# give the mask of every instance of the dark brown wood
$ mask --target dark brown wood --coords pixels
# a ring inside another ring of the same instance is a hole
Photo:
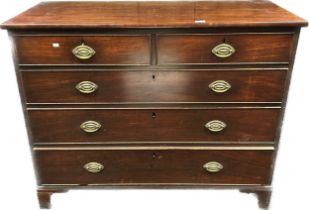
[[[118,150],[64,151],[36,151],[36,161],[39,167],[38,173],[41,178],[41,184],[79,184],[83,185],[92,184],[100,184],[149,183],[200,183],[223,184],[268,184],[268,176],[270,172],[270,164],[272,156],[272,151],[226,151],[190,150],[131,150]],[[104,170],[100,173],[94,174],[87,171],[83,167],[86,163],[94,161],[104,165]],[[222,164],[224,168],[219,173],[211,173],[206,171],[203,167],[204,164],[211,161],[216,161]]]
[[[15,38],[16,46],[20,64],[106,64],[125,65],[123,64],[132,65],[150,65],[150,35],[126,35],[110,36],[106,35],[107,36],[39,36],[35,37],[29,36],[19,36]],[[95,54],[92,58],[85,60],[80,60],[73,55],[72,50],[77,46],[82,44],[83,43],[91,47],[95,50]],[[53,47],[53,43],[59,44],[59,47]]]
[[[157,39],[158,51],[158,63],[167,65],[170,64],[193,64],[216,63],[247,63],[254,62],[252,63],[267,62],[289,62],[293,38],[293,34],[280,34],[276,35],[270,34],[257,34],[235,35],[225,34],[213,35],[186,35],[179,34],[175,35],[159,35]],[[219,58],[212,53],[212,48],[222,43],[226,43],[231,45],[235,48],[236,52],[228,58]]]
[[[260,27],[271,26],[275,27],[282,26],[294,26],[292,27],[306,26],[307,22],[301,18],[270,2],[265,0],[247,1],[223,1],[199,1],[155,2],[43,2],[18,16],[2,24],[0,27],[8,29],[41,28],[145,28],[185,28],[224,27]]]
[[[41,209],[50,209],[51,207],[51,198],[52,194],[57,193],[63,193],[68,191],[64,189],[45,189],[41,188],[43,189],[38,189],[37,192],[39,203]]]
[[[271,193],[270,188],[282,121],[300,28],[307,25],[306,21],[267,1],[247,1],[142,2],[44,2],[0,26],[9,30],[13,43],[14,60],[21,97],[37,174],[41,207],[49,207],[51,193],[75,188],[88,189],[102,187],[208,187],[220,188],[225,187],[240,189],[257,194],[261,207],[268,207]],[[71,52],[75,46],[84,42],[96,50],[95,56],[87,61],[78,61]],[[223,42],[233,45],[237,51],[230,58],[222,59],[216,58],[211,52],[214,46]],[[84,95],[75,90],[75,85],[82,80],[92,80],[100,86],[94,94]],[[207,87],[211,81],[224,79],[233,87],[223,95],[214,93]],[[211,133],[203,126],[210,118],[226,122],[228,127],[218,134]],[[103,126],[97,133],[87,134],[81,131],[79,124],[87,120],[98,120]],[[217,174],[206,173],[202,166],[206,161],[219,161],[225,168]],[[99,161],[106,167],[100,174],[90,174],[83,167],[86,162]],[[58,43],[60,48],[53,48],[52,43]]]
[[[283,93],[283,86],[285,79],[286,71],[277,70],[263,71],[231,71],[227,70],[223,71],[200,71],[202,70],[180,71],[171,70],[163,71],[94,71],[88,70],[81,72],[46,72],[26,71],[22,72],[23,83],[28,104],[29,103],[118,103],[129,102],[133,103],[154,102],[281,102]],[[80,82],[85,80],[92,81],[100,87],[93,94],[82,94],[74,87]],[[217,80],[225,80],[233,87],[225,93],[215,93],[208,87],[212,82]]]
[[[276,133],[274,127],[277,126],[280,109],[213,109],[170,109],[149,109],[145,110],[135,109],[129,109],[125,110],[119,109],[93,110],[37,110],[29,111],[29,116],[31,127],[31,132],[35,143],[72,142],[86,143],[95,142],[99,143],[118,142],[176,142],[215,142],[219,143],[228,142],[273,142]],[[81,130],[80,126],[84,121],[93,120],[98,122],[102,125],[101,129],[94,133],[87,133]],[[227,127],[220,132],[212,132],[205,128],[205,124],[213,120],[220,120],[226,123]]]
[[[268,209],[270,205],[270,203],[272,192],[271,188],[267,188],[263,189],[241,189],[240,192],[247,193],[254,193],[256,196],[258,200],[259,207],[262,209]]]
[[[295,33],[293,39],[293,47],[291,57],[291,61],[289,65],[289,68],[290,70],[287,75],[285,83],[285,89],[283,99],[282,110],[279,123],[278,122],[278,127],[276,136],[275,138],[276,148],[279,148],[281,131],[280,127],[281,128],[283,124],[283,120],[284,118],[287,101],[289,90],[292,74],[294,66],[296,52],[297,50],[298,42],[300,34],[300,28],[298,28]],[[272,164],[272,168],[275,168],[276,158],[278,153],[278,149],[274,151],[274,156]],[[273,176],[274,170],[272,170],[271,179],[273,179]]]

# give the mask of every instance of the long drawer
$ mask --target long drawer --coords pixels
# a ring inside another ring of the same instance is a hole
[[[114,35],[110,36],[106,35],[102,36],[34,36],[36,37],[28,36],[19,36],[15,38],[15,42],[20,65],[21,64],[75,64],[106,64],[111,65],[115,64],[126,65],[150,65],[150,35]]]
[[[233,151],[211,150],[162,150],[158,149],[150,150],[137,150],[133,149],[123,150],[112,149],[104,150],[98,149],[90,150],[42,151],[35,151],[36,163],[40,180],[40,184],[79,184],[83,185],[92,184],[114,184],[118,185],[133,184],[175,184],[179,183],[183,184],[225,184],[229,185],[234,184],[269,184],[269,180],[272,156],[272,151]]]
[[[291,57],[293,40],[293,34],[256,34],[234,35],[219,35],[221,34],[213,35],[183,35],[179,34],[173,35],[162,35],[164,34],[158,36],[157,40],[158,56],[158,63],[162,65],[173,64],[203,64],[216,63],[220,64],[247,63],[289,63]]]
[[[135,71],[131,70],[127,71],[90,71],[58,71],[54,72],[32,71],[23,71],[22,76],[26,99],[27,103],[108,103],[151,102],[281,102],[284,90],[284,86],[286,77],[286,71],[282,70],[244,70],[200,71],[196,70],[184,71],[180,70],[152,71]]]
[[[68,110],[28,110],[31,132],[35,143],[70,143],[74,142],[85,143],[95,142],[97,143],[144,142],[173,142],[177,141],[184,142],[215,142],[219,143],[228,142],[273,142],[275,137],[280,113],[280,109],[272,108],[267,109],[261,108],[239,108],[213,109],[209,108],[205,109],[173,109],[169,108],[161,109],[112,109]]]

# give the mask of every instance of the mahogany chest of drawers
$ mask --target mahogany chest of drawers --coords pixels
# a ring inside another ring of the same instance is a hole
[[[50,196],[54,193],[78,188],[131,187],[196,187],[205,188],[210,187],[238,189],[243,192],[257,193],[261,207],[268,208],[271,191],[272,176],[289,84],[300,28],[307,25],[306,21],[267,1],[219,1],[164,2],[44,2],[1,25],[3,29],[8,29],[11,38],[17,77],[37,176],[39,201],[42,208],[50,207]]]

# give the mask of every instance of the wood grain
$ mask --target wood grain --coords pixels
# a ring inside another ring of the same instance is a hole
[[[128,36],[129,35],[105,36],[38,36],[34,37],[30,36],[26,36],[16,37],[15,43],[17,48],[17,52],[20,64],[121,64],[150,65],[150,35],[134,35]],[[80,60],[73,55],[72,50],[77,46],[81,45],[83,43],[91,47],[95,50],[95,54],[92,58],[85,60]],[[53,43],[57,43],[59,47],[53,47]]]
[[[159,143],[160,141],[171,142],[177,141],[184,142],[195,142],[199,141],[206,142],[273,142],[280,112],[280,109],[185,109],[150,109],[145,110],[133,109],[124,110],[118,109],[96,110],[35,110],[29,111],[29,117],[32,135],[35,143],[70,143],[74,142],[83,143],[89,143],[94,142],[99,143],[116,142],[155,142]],[[98,122],[102,125],[101,129],[94,133],[87,133],[81,130],[80,126],[84,121],[93,120]],[[212,132],[205,128],[205,124],[213,120],[220,120],[226,123],[227,127],[223,131],[216,133]]]
[[[85,151],[80,150],[76,151],[35,151],[36,162],[38,166],[38,173],[41,178],[40,184],[95,184],[106,183],[113,184],[136,183],[195,183],[228,184],[268,184],[270,169],[270,163],[272,156],[272,151],[216,151],[168,150],[141,150],[118,150],[108,151],[104,150],[98,151]],[[104,165],[104,170],[100,173],[95,174],[87,172],[83,167],[86,163],[96,161]],[[203,165],[210,161],[216,161],[220,163],[224,166],[223,170],[217,173],[210,173],[203,169]]]
[[[157,39],[158,51],[158,64],[164,65],[173,64],[194,64],[217,63],[234,63],[267,62],[284,62],[289,63],[293,41],[293,34],[280,34],[276,35],[260,34],[254,35],[250,34],[244,35],[185,35],[177,34],[175,35],[159,35]],[[234,54],[227,58],[217,58],[212,52],[212,48],[222,43],[226,43],[234,47],[236,51]]]
[[[286,71],[277,70],[263,71],[231,71],[227,70],[217,71],[179,71],[175,70],[157,71],[136,71],[132,70],[128,71],[84,71],[72,72],[64,71],[51,72],[35,71],[23,71],[22,75],[27,103],[116,103],[131,102],[135,103],[150,102],[280,102],[282,99]],[[83,80],[95,82],[99,87],[94,93],[88,94],[81,93],[74,87]],[[217,80],[225,80],[233,87],[225,93],[215,93],[208,87],[212,82]]]
[[[282,121],[300,28],[309,25],[306,21],[266,0],[247,0],[237,1],[217,0],[219,1],[134,2],[44,2],[2,24],[1,28],[8,29],[13,42],[14,60],[26,122],[37,174],[39,202],[42,208],[50,207],[50,194],[78,187],[82,189],[114,186],[119,187],[211,187],[218,188],[227,186],[257,193],[261,207],[267,208],[271,194],[270,187]],[[74,47],[84,42],[96,50],[95,56],[87,61],[77,60],[71,52]],[[224,42],[234,46],[237,52],[227,59],[216,58],[211,52],[213,47]],[[82,80],[91,80],[100,86],[94,94],[83,95],[75,89],[75,85]],[[213,80],[227,80],[232,86],[231,90],[223,94],[212,93],[208,86]],[[87,134],[80,130],[79,124],[87,120],[97,120],[103,126],[97,133]],[[205,123],[214,119],[223,121],[228,125],[223,131],[215,134],[204,128]],[[105,167],[101,174],[89,174],[82,166],[91,161],[101,162]],[[207,173],[202,166],[209,161],[218,161],[224,165],[224,170],[215,174]],[[60,47],[53,47],[53,43],[58,43]]]
[[[29,10],[2,24],[1,27],[8,29],[17,29],[58,28],[76,28],[80,29],[87,28],[184,28],[229,27],[266,27],[291,26],[296,27],[303,26],[307,26],[308,23],[303,19],[268,1],[262,0],[250,1],[235,1],[221,1],[197,1],[157,2],[96,2],[43,2],[34,7]]]

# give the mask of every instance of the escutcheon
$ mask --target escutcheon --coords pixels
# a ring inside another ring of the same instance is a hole
[[[212,161],[213,162],[208,162],[203,165],[203,168],[207,171],[212,173],[216,173],[222,170],[223,169],[223,165],[222,164],[218,162]]]
[[[205,126],[209,131],[214,132],[219,132],[223,130],[227,127],[226,123],[222,122],[224,121],[216,120],[212,120],[205,124]]]
[[[84,169],[91,173],[97,173],[101,172],[104,168],[105,167],[101,164],[97,162],[90,162],[84,165]]]
[[[98,88],[98,85],[93,82],[89,81],[83,81],[79,83],[76,86],[76,88],[79,92],[87,94],[95,92]]]
[[[77,58],[82,60],[86,60],[89,59],[94,56],[95,52],[95,50],[91,47],[83,43],[80,45],[75,47],[72,51],[73,55]]]
[[[213,91],[217,93],[223,93],[228,91],[231,87],[231,86],[227,81],[221,80],[217,80],[215,81],[210,84],[209,83],[209,88]]]
[[[236,52],[235,48],[231,45],[226,43],[222,43],[218,45],[213,48],[212,53],[216,56],[220,58],[227,58],[234,54]]]
[[[97,131],[101,128],[101,124],[99,122],[93,121],[87,121],[83,122],[80,126],[80,127],[84,132],[89,133],[93,133]]]

